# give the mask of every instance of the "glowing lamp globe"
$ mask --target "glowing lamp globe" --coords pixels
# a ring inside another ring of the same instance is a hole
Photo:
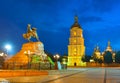
[[[11,45],[5,45],[5,47],[7,50],[11,50]]]

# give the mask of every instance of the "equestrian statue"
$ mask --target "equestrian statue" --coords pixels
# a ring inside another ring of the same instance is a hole
[[[39,38],[36,31],[37,29],[33,27],[31,30],[31,26],[32,25],[28,24],[27,29],[27,33],[23,34],[23,38],[27,39],[30,43],[31,39],[30,41],[31,37],[36,38],[38,42],[39,40]]]

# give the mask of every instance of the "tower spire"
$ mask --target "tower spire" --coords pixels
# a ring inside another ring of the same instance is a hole
[[[75,23],[78,23],[78,16],[76,14],[74,18],[75,19]]]
[[[110,41],[108,41],[108,45],[110,48]]]
[[[74,17],[74,23],[71,27],[71,29],[75,27],[81,28],[81,27],[78,22],[78,16],[76,14]]]
[[[112,49],[110,45],[110,41],[108,41],[108,45],[106,51],[108,51],[112,52]]]

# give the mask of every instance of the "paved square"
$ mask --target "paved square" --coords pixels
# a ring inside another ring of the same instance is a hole
[[[22,82],[26,83],[24,82],[29,83],[29,82],[32,83],[120,83],[120,68],[69,68],[66,70],[59,70],[61,71],[53,70],[49,70],[49,75],[45,76],[39,76],[23,77],[15,77],[5,78],[8,80],[12,83]]]

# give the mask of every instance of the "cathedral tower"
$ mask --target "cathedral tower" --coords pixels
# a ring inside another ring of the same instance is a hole
[[[112,48],[110,44],[110,41],[108,41],[108,45],[106,49],[106,51],[112,52]]]
[[[84,39],[83,36],[82,29],[78,22],[78,18],[79,17],[75,16],[75,21],[70,30],[70,35],[68,49],[68,66],[85,66],[85,62],[84,64],[81,59],[82,59],[82,57],[85,53]]]

